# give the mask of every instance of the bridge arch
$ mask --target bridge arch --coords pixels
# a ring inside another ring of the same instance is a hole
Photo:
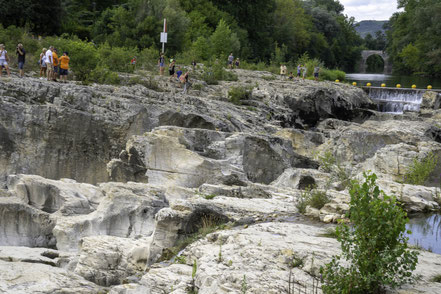
[[[364,50],[361,52],[362,58],[362,59],[360,63],[359,72],[362,73],[366,73],[367,65],[367,60],[370,56],[374,55],[378,55],[383,58],[384,64],[384,74],[388,74],[392,73],[392,65],[390,61],[390,59],[387,53],[383,51],[379,50]]]

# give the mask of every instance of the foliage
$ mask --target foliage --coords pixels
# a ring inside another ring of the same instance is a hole
[[[366,61],[367,69],[366,67],[366,72],[371,73],[383,73],[384,69],[384,61],[382,57],[378,55],[372,55],[368,57]]]
[[[99,66],[92,70],[88,76],[88,80],[94,82],[102,84],[108,84],[117,85],[120,83],[120,79],[117,73],[114,72],[103,66]]]
[[[336,164],[336,159],[333,155],[331,151],[327,151],[317,157],[321,168],[323,168],[324,171],[329,173],[330,172],[332,171],[332,167]]]
[[[244,275],[243,278],[241,285],[241,292],[242,294],[246,294],[246,293],[248,289],[248,287],[246,279],[246,275]]]
[[[344,81],[346,76],[345,72],[338,70],[331,70],[324,68],[320,71],[319,77],[324,80],[334,81],[337,80]]]
[[[228,97],[230,102],[237,105],[241,105],[242,104],[242,100],[247,100],[251,98],[252,96],[252,88],[240,86],[233,86],[235,87],[231,87],[228,93]]]
[[[409,184],[418,185],[422,185],[429,177],[435,168],[438,162],[438,157],[431,152],[424,158],[420,160],[414,158],[412,165],[408,169],[404,176],[404,182]]]
[[[399,5],[403,10],[394,14],[390,20],[390,25],[391,29],[388,33],[389,44],[387,51],[393,60],[394,70],[400,73],[423,73],[428,75],[441,76],[441,39],[434,36],[439,36],[439,25],[441,22],[441,2],[438,0],[422,0],[420,1],[399,1]]]
[[[212,85],[218,84],[218,81],[222,80],[227,81],[237,81],[238,79],[237,75],[234,72],[225,70],[225,69],[220,63],[217,59],[211,66],[207,66],[204,70],[204,71],[201,77],[207,84]]]
[[[407,243],[408,239],[405,235],[408,219],[406,213],[397,205],[396,198],[386,195],[376,186],[376,174],[364,174],[365,182],[361,184],[353,180],[350,191],[351,198],[349,210],[347,214],[351,225],[341,223],[337,229],[338,240],[341,244],[342,256],[334,256],[331,262],[321,268],[324,282],[322,288],[324,293],[345,293],[349,294],[366,293],[382,293],[385,287],[394,288],[404,283],[412,282],[412,271],[416,268],[417,258],[417,251],[409,251]],[[347,262],[346,268],[339,263],[342,258]]]
[[[137,49],[135,48],[116,47],[112,47],[106,42],[98,47],[98,56],[100,65],[104,66],[114,71],[123,72],[132,72],[133,68],[130,64],[130,60],[137,55]]]
[[[0,23],[4,26],[15,25],[37,35],[41,34],[45,37],[62,33],[68,36],[75,36],[86,42],[90,41],[98,47],[107,43],[118,54],[128,50],[137,50],[142,51],[147,48],[158,48],[159,35],[163,28],[163,18],[167,19],[168,42],[166,48],[168,56],[185,56],[186,63],[193,58],[204,63],[215,56],[226,62],[225,57],[231,52],[243,61],[274,63],[293,61],[307,51],[312,58],[321,58],[327,67],[351,70],[361,49],[362,42],[355,32],[353,20],[343,15],[343,6],[336,0],[259,0],[244,2],[229,0],[100,0],[71,0],[67,1],[53,0],[42,1],[19,0],[3,2],[3,8],[0,12]],[[114,64],[108,58],[103,65],[113,70]],[[119,71],[127,71],[126,65],[115,64]],[[431,54],[433,60],[439,57],[435,49]],[[51,17],[47,17],[47,6],[51,7]],[[117,62],[123,64],[123,58]]]
[[[441,283],[441,274],[437,274],[439,275],[435,275],[432,279],[431,277],[430,281],[433,282]]]
[[[240,43],[238,38],[236,34],[231,31],[229,27],[223,19],[221,19],[214,33],[211,35],[210,40],[211,47],[210,51],[212,56],[218,57],[222,59],[222,60],[226,60],[227,56],[232,52],[238,52],[240,48]]]
[[[317,209],[321,209],[327,203],[331,201],[327,195],[326,191],[318,190],[316,187],[312,186],[308,186],[301,194],[299,200],[296,205],[296,207],[299,211],[301,213],[305,213],[307,208],[305,207],[310,206]]]

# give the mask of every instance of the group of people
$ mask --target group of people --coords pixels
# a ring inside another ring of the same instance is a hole
[[[67,52],[64,52],[62,56],[58,58],[57,49],[52,46],[50,46],[48,50],[44,47],[39,57],[38,63],[40,67],[40,79],[44,79],[46,76],[48,81],[55,81],[59,76],[61,81],[67,82],[67,78],[69,66],[70,59]],[[17,63],[19,71],[19,76],[22,78],[24,75],[24,67],[26,59],[26,51],[20,42],[16,47]],[[10,61],[7,50],[5,48],[4,44],[0,44],[0,78],[3,72],[3,67],[10,77],[9,61]]]
[[[234,58],[233,53],[230,53],[229,57],[228,58],[228,68],[231,69],[236,68],[240,68],[240,59],[238,58],[237,57],[235,61]]]
[[[63,54],[60,58],[58,55],[58,50],[52,46],[50,46],[49,49],[43,48],[41,53],[39,59],[38,63],[40,67],[40,79],[44,79],[46,77],[48,81],[57,81],[58,76],[62,82],[67,82],[67,78],[69,67],[70,59],[67,52],[63,52]]]
[[[302,65],[303,64],[298,64],[297,69],[297,73],[296,77],[299,79],[301,78],[304,80],[307,75],[307,67]],[[313,74],[315,80],[318,81],[319,76],[320,68],[321,67],[318,66],[314,67]],[[283,78],[284,77],[287,75],[287,69],[286,65],[282,64],[281,65],[280,70],[280,74]],[[290,80],[294,80],[295,76],[294,76],[293,72],[290,72],[289,76],[288,74],[288,79]]]
[[[170,59],[169,66],[168,65],[169,75],[170,76],[169,81],[172,81],[177,78],[178,81],[180,82],[179,87],[183,87],[183,93],[185,94],[191,86],[191,84],[189,81],[189,71],[187,70],[184,74],[181,68],[182,67],[176,67],[176,62],[174,59]],[[163,53],[161,53],[159,58],[158,60],[159,72],[161,76],[164,75],[165,67],[165,57]],[[197,65],[195,60],[192,61],[192,66],[193,70],[195,69],[196,65]]]

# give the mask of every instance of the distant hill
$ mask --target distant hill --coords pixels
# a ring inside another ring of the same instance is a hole
[[[363,38],[369,33],[373,36],[375,36],[375,33],[380,30],[384,32],[383,25],[389,22],[387,21],[386,21],[366,20],[358,22],[355,28],[358,34]]]

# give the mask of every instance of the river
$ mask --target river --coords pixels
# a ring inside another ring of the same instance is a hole
[[[420,214],[418,215],[410,215],[410,220],[406,227],[413,232],[409,236],[409,243],[441,255],[441,214]]]
[[[356,81],[358,85],[365,85],[369,82],[374,86],[381,86],[382,83],[384,83],[389,87],[394,87],[400,83],[402,88],[410,88],[414,84],[421,89],[426,89],[428,85],[432,85],[433,89],[441,89],[441,79],[437,78],[417,76],[399,76],[395,75],[375,74],[369,74],[354,73],[350,74],[346,74],[346,80],[352,82]]]

